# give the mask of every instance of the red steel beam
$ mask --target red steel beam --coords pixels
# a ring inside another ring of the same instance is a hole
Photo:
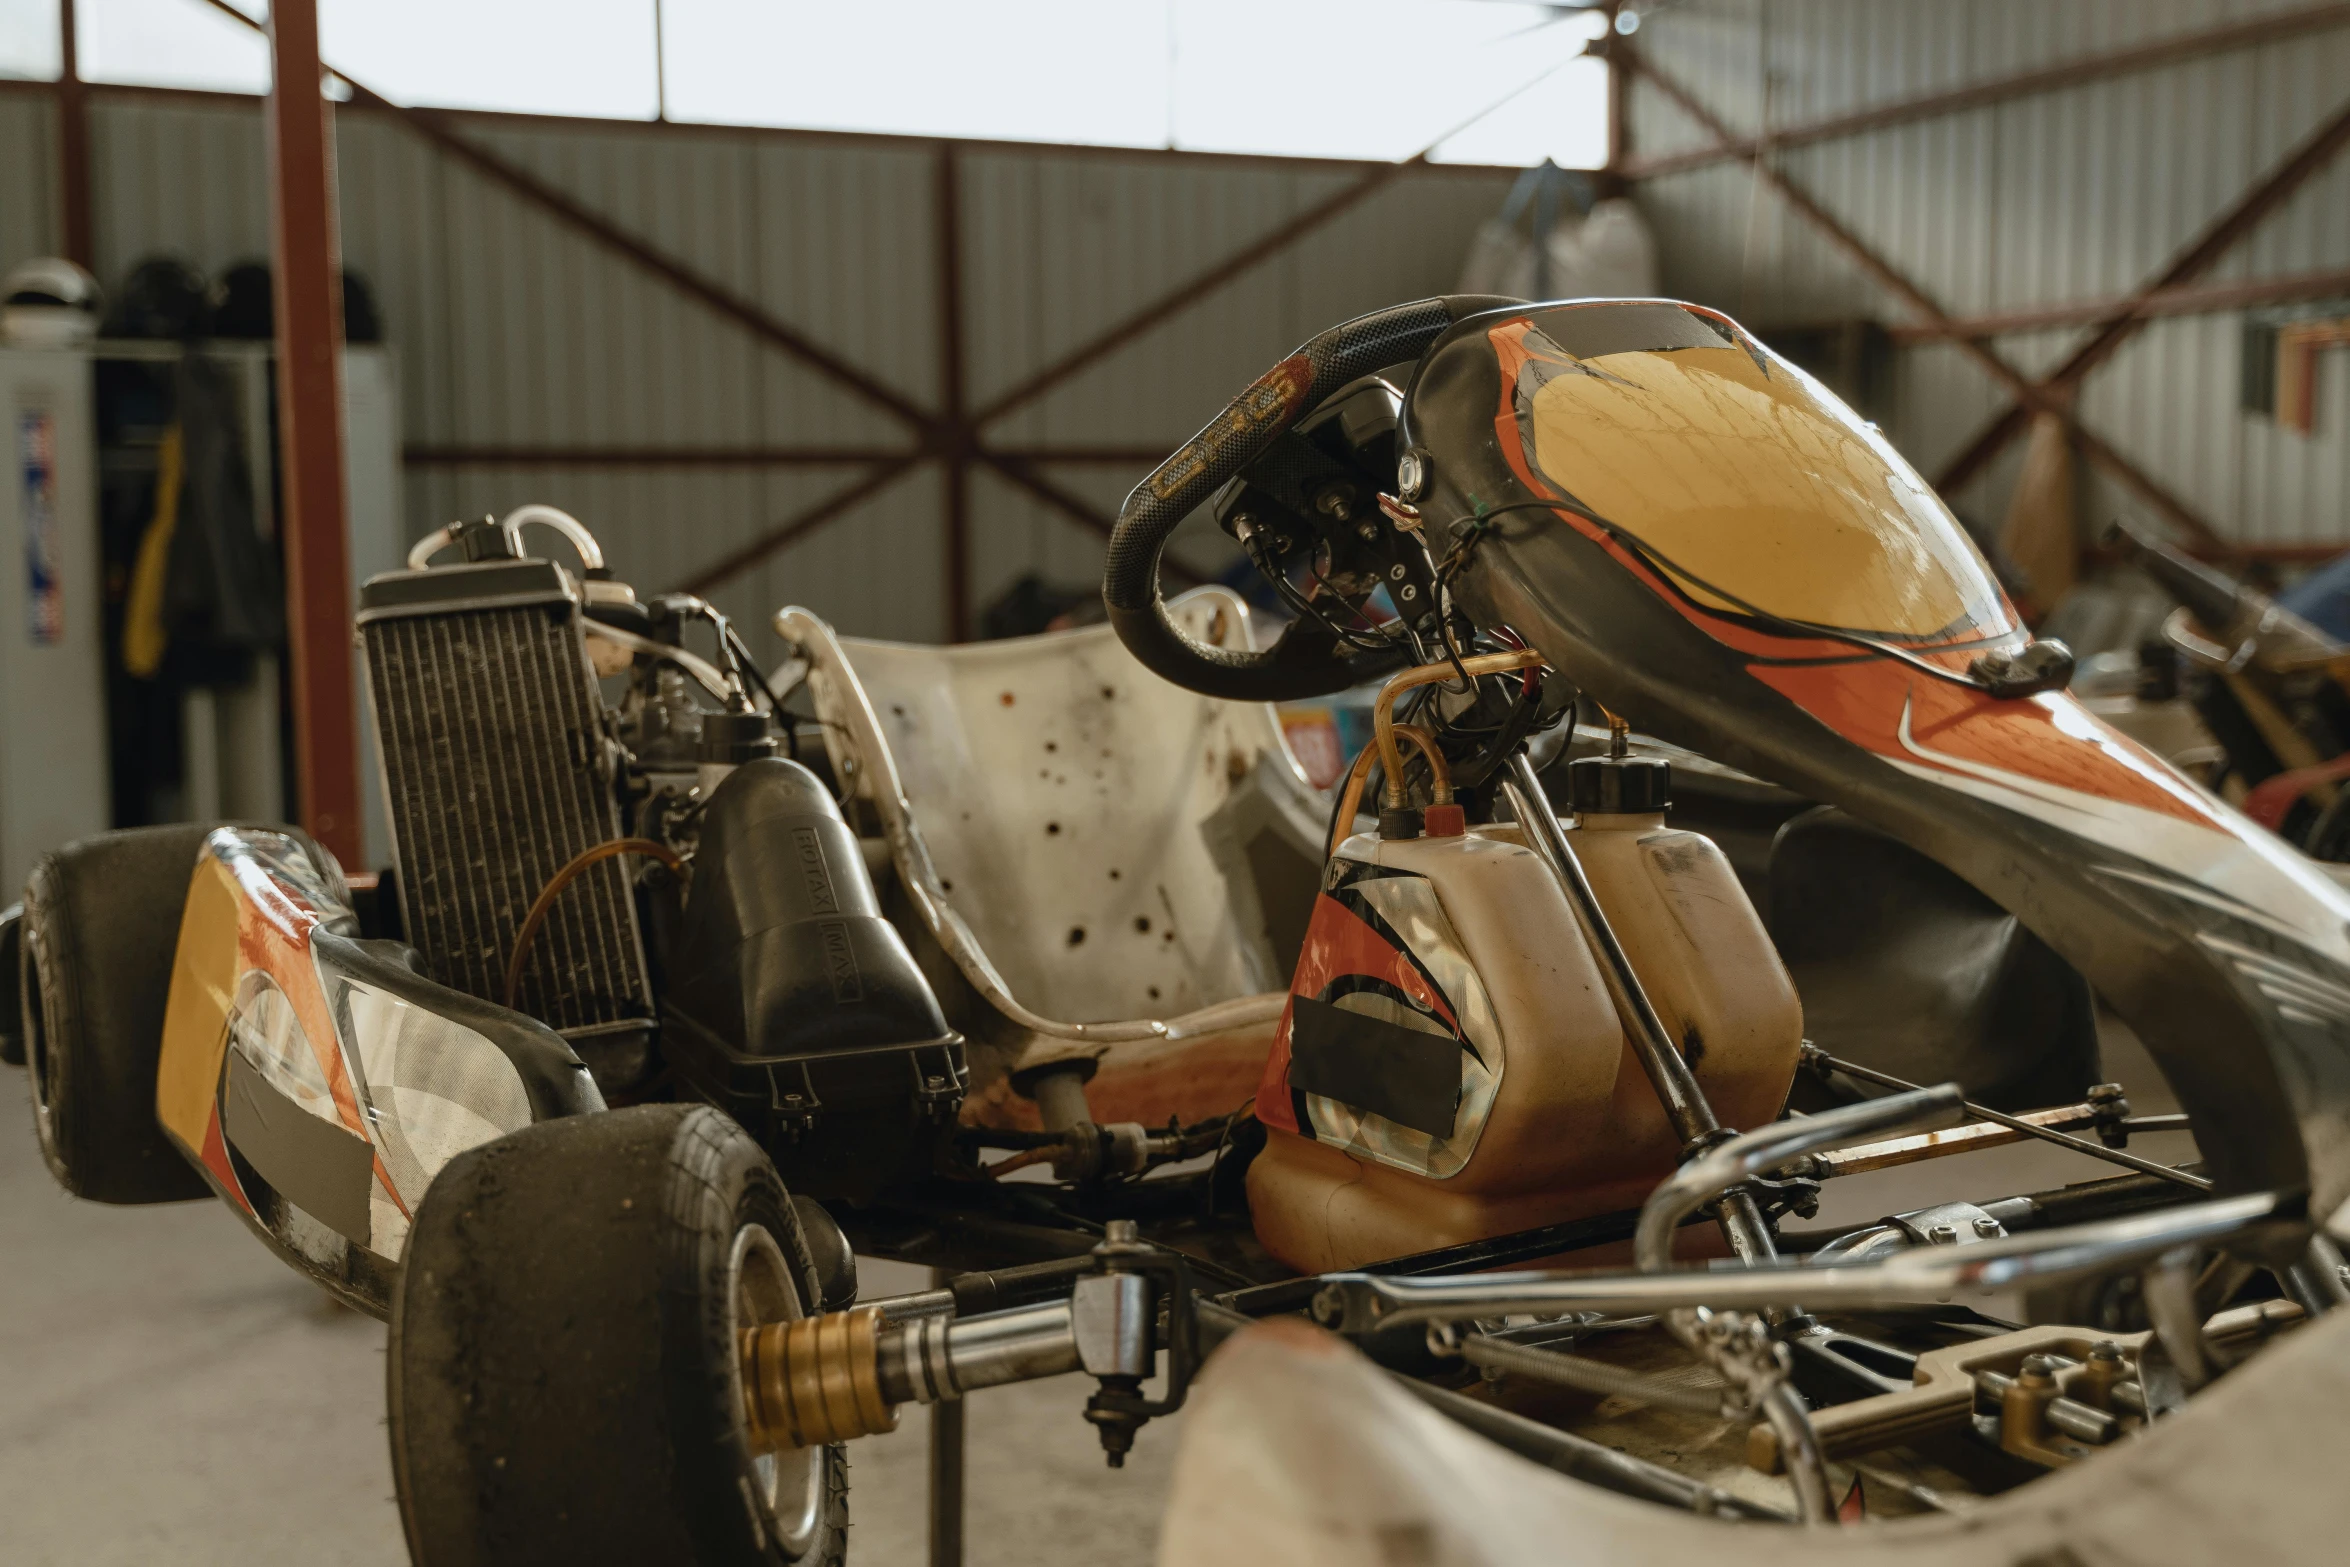
[[[1964,338],[1979,339],[2122,318],[2135,320],[2222,313],[2254,306],[2350,296],[2350,269],[2334,269],[2222,284],[2162,288],[2139,294],[1987,314],[1939,322],[1905,323],[1886,328],[1893,341],[1908,343]]]
[[[1426,152],[1409,159],[1380,166],[1131,314],[994,398],[971,417],[974,427],[983,427],[1043,395],[1247,271],[1376,194],[1406,172],[1429,166]]]
[[[884,133],[721,122],[702,122],[480,109],[440,110],[452,126],[493,131],[543,131],[590,138],[636,133],[661,141],[714,141],[741,144],[929,154],[942,138],[936,135]],[[1091,145],[958,136],[951,138],[966,155],[1006,154],[1029,157],[1047,151],[1057,161],[1165,167],[1237,168],[1266,173],[1357,173],[1380,162],[1371,158],[1240,153],[1143,146]],[[162,104],[249,109],[258,101],[255,93],[121,83],[85,82],[92,97],[150,101]],[[1514,178],[1522,166],[1448,162],[1433,166],[1435,173],[1473,179]],[[54,81],[0,78],[0,96],[54,97]]]
[[[703,595],[784,548],[831,523],[890,483],[920,460],[915,456],[900,456],[878,464],[843,488],[797,513],[678,584],[678,591]]]
[[[2066,395],[2033,382],[1980,341],[1959,337],[1953,343],[2031,412],[2052,414],[2064,421],[2082,454],[2172,522],[2198,539],[2218,544],[2218,531],[2189,505],[2123,456],[2079,420]],[[1955,318],[1768,159],[1755,160],[1752,172],[1874,281],[1930,323],[1948,324]],[[1718,139],[1728,139],[1728,128],[1713,111],[1639,51],[1621,47],[1617,50],[1631,67]]]
[[[2331,164],[2350,141],[2350,99],[2346,101],[2277,165],[2247,189],[2132,295],[2128,306],[2102,321],[2097,329],[2039,384],[2046,388],[2067,392],[2141,329],[2145,318],[2135,312],[2135,302],[2159,290],[2185,285],[2209,270],[2238,242],[2308,180]],[[1944,469],[1935,482],[1940,489],[1961,486],[1993,458],[2023,429],[2026,409],[2019,404],[1998,414]]]
[[[748,447],[475,445],[448,443],[407,443],[401,452],[404,465],[417,468],[554,467],[607,468],[778,468],[863,465],[924,455],[927,449],[874,446],[752,446]],[[1049,464],[1148,468],[1183,444],[1178,436],[1156,444],[991,446],[987,449],[1016,461]]]
[[[1606,7],[1608,29],[1600,51],[1606,62],[1609,90],[1607,140],[1603,172],[1612,194],[1622,194],[1629,166],[1633,163],[1630,109],[1630,74],[1628,66],[1603,45],[1613,44],[1622,6],[1612,0]]]
[[[96,270],[93,227],[90,161],[90,126],[87,88],[79,76],[76,0],[59,0],[60,76],[57,86],[58,166],[64,254],[92,273]]]
[[[457,133],[444,113],[394,104],[338,70],[352,91],[354,105],[395,117],[436,148],[608,250],[629,261],[759,339],[921,431],[928,431],[933,419],[929,412],[757,304],[619,226],[533,175]],[[202,2],[257,31],[263,26],[223,0]]]
[[[427,468],[506,467],[661,468],[792,467],[868,465],[921,455],[918,451],[876,446],[763,447],[468,445],[411,442],[402,448],[402,461],[406,466]]]
[[[1011,460],[1030,463],[1152,468],[1180,448],[1185,438],[1177,437],[1171,440],[1133,444],[1067,445],[990,445],[988,449]]]
[[[939,347],[941,415],[933,438],[939,449],[944,496],[943,543],[946,640],[953,645],[971,640],[971,464],[975,438],[966,410],[959,159],[952,144],[941,143],[934,157],[934,229]]]
[[[268,28],[274,82],[267,103],[284,551],[299,815],[308,831],[345,865],[363,866],[361,827],[340,353],[342,334],[332,122],[323,92],[315,0],[272,0]]]
[[[1001,451],[982,451],[980,459],[1013,484],[1025,490],[1068,519],[1106,539],[1110,536],[1115,522],[1087,501],[1053,483],[1017,457]],[[1162,558],[1167,574],[1195,586],[1207,580],[1206,576],[1188,567],[1170,554]]]
[[[1408,158],[1382,164],[1155,300],[1001,394],[971,417],[973,426],[982,428],[1062,383],[1369,198],[1406,173],[1430,169],[1433,152],[1451,138],[1569,64],[1563,60],[1538,76],[1523,82],[1448,129]],[[1584,46],[1573,59],[1601,52],[1595,41]]]
[[[2093,55],[1943,92],[1921,95],[1767,133],[1771,150],[1815,144],[2066,89],[2090,82],[2164,67],[2350,25],[2350,4],[2328,3],[2242,21],[2105,54]],[[1763,149],[1766,137],[1730,135],[1707,147],[1629,160],[1620,172],[1628,179],[1643,180],[1722,162],[1750,159]]]

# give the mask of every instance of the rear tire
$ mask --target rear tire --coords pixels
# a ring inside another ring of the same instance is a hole
[[[42,858],[28,881],[18,936],[23,1045],[40,1145],[51,1172],[67,1192],[113,1205],[158,1203],[207,1197],[208,1184],[162,1132],[156,1116],[157,1064],[182,912],[208,823],[113,831],[73,843]]]
[[[823,1288],[795,1207],[767,1156],[735,1122],[708,1106],[656,1104],[542,1123],[460,1155],[433,1182],[408,1238],[392,1309],[387,1365],[394,1477],[409,1548],[418,1567],[574,1567],[582,1561],[625,1561],[645,1567],[834,1567],[847,1543],[846,1457],[838,1446],[754,1460],[744,1437],[736,1329],[809,1313]]]

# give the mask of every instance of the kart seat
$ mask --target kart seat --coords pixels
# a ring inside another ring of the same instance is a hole
[[[1269,705],[1220,702],[1185,691],[1144,670],[1106,626],[946,648],[841,638],[808,610],[786,608],[775,625],[803,655],[836,777],[876,817],[912,912],[969,989],[948,1011],[971,1038],[974,1081],[966,1119],[1032,1125],[1033,1108],[1011,1092],[1010,1078],[1064,1061],[1091,1062],[1090,1102],[1096,1120],[1190,1120],[1236,1108],[1253,1093],[1319,880],[1324,803],[1305,781]],[[1195,636],[1222,645],[1248,645],[1248,609],[1230,590],[1204,587],[1169,606]]]

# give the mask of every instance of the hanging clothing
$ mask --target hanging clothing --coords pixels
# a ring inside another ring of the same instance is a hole
[[[121,645],[121,663],[128,675],[150,680],[160,673],[169,638],[163,606],[184,471],[182,430],[176,422],[165,430],[158,452],[151,518],[142,534],[131,569],[125,605]]]
[[[164,597],[164,613],[175,671],[184,685],[235,684],[249,677],[253,654],[278,648],[285,637],[284,587],[277,551],[259,534],[236,383],[217,361],[192,353],[180,362],[176,392],[177,427],[183,446],[183,474]]]

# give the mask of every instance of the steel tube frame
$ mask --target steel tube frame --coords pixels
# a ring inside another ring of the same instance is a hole
[[[1792,1521],[1786,1515],[1740,1498],[1678,1472],[1503,1409],[1392,1371],[1386,1373],[1405,1391],[1468,1428],[1527,1459],[1555,1471],[1617,1493],[1689,1509],[1704,1515],[1784,1523]],[[1193,1307],[1204,1353],[1257,1319],[1207,1299],[1195,1299]]]
[[[1956,1084],[1943,1084],[1838,1107],[1813,1115],[1768,1123],[1684,1163],[1656,1188],[1643,1206],[1634,1240],[1636,1265],[1647,1271],[1664,1271],[1672,1265],[1672,1236],[1686,1217],[1748,1178],[1782,1167],[1802,1156],[1901,1131],[1951,1125],[1959,1118],[1964,1100]]]
[[[1968,1115],[2028,1137],[2200,1191],[2211,1191],[2211,1179],[2110,1147],[1970,1101],[1961,1101],[1962,1110]],[[1807,1043],[1804,1048],[1806,1063],[1821,1070],[1843,1073],[1881,1086],[1916,1092],[1918,1085],[1833,1055]]]
[[[1670,1269],[1673,1236],[1681,1221],[1709,1201],[1721,1200],[1725,1209],[1730,1192],[1748,1179],[1808,1154],[1854,1140],[1920,1125],[1945,1124],[1954,1118],[1962,1100],[1954,1084],[1833,1109],[1816,1116],[1771,1123],[1734,1138],[1687,1161],[1655,1190],[1643,1207],[1634,1241],[1635,1261],[1643,1271],[1660,1272]],[[1787,1384],[1782,1359],[1779,1372],[1755,1397],[1755,1407],[1775,1432],[1801,1515],[1808,1524],[1831,1523],[1836,1517],[1820,1445],[1804,1404]],[[1692,1307],[1667,1314],[1673,1333],[1727,1376],[1735,1369],[1732,1360],[1706,1331],[1706,1308]]]
[[[1613,1274],[1529,1272],[1426,1278],[1362,1274],[1330,1274],[1314,1305],[1316,1318],[1350,1335],[1410,1322],[1457,1321],[1493,1316],[1597,1311],[1616,1314],[1697,1308],[1757,1311],[1799,1303],[1811,1308],[1865,1309],[2070,1282],[2150,1259],[2179,1246],[2213,1245],[2278,1222],[2304,1223],[2300,1199],[2260,1193],[2191,1203],[2097,1223],[1966,1245],[1910,1248],[1880,1259],[1845,1266],[1781,1265]]]

